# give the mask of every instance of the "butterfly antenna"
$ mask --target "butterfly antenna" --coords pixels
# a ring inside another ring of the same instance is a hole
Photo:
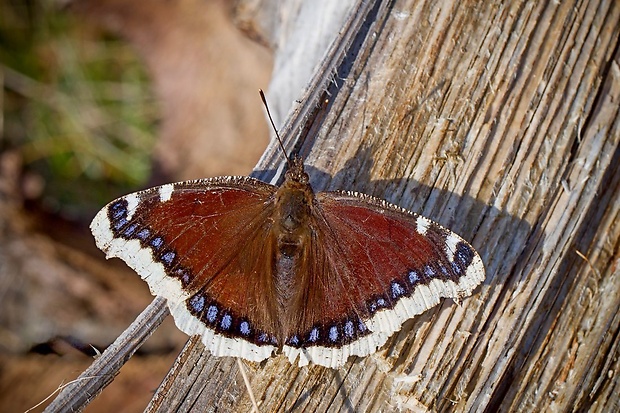
[[[266,98],[262,89],[259,89],[259,93],[261,97],[262,101],[264,105],[273,129],[275,133],[278,142],[281,149],[282,150],[288,165],[289,169],[292,169],[292,165],[290,160],[287,154],[284,146],[274,122],[270,113],[266,99]]]

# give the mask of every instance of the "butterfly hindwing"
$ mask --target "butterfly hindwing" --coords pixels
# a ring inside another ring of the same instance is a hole
[[[436,305],[443,296],[458,299],[469,294],[484,278],[484,268],[479,256],[469,244],[456,234],[425,218],[373,197],[349,192],[317,193],[314,230],[319,247],[310,250],[311,273],[308,277],[314,289],[325,289],[310,293],[306,313],[312,320],[301,323],[307,331],[299,331],[300,340],[289,344],[285,350],[292,362],[299,354],[301,365],[310,362],[330,366],[342,365],[350,355],[364,356],[373,352],[384,343],[391,334],[399,329],[404,321]]]

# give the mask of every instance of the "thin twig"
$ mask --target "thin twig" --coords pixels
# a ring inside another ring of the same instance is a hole
[[[151,303],[121,335],[76,379],[64,386],[61,386],[62,390],[53,402],[46,408],[44,412],[71,412],[80,411],[104,389],[114,378],[125,363],[156,329],[169,314],[165,299],[157,296]]]
[[[250,382],[248,377],[244,366],[243,363],[240,358],[236,358],[237,363],[247,389],[248,390],[249,396],[253,405],[253,412],[260,413],[256,400],[251,387]]]
[[[48,396],[38,403],[25,411],[24,413],[27,413],[41,406],[42,405],[53,396],[57,393],[65,388],[82,380],[87,380],[95,378],[96,377],[79,377],[75,379],[63,384],[62,383],[51,393]]]

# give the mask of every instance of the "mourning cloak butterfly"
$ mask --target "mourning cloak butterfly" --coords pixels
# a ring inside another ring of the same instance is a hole
[[[199,335],[207,348],[216,356],[237,356],[253,361],[263,361],[278,349],[300,365],[311,363],[332,367],[343,365],[349,356],[364,356],[375,352],[408,319],[438,304],[442,297],[458,299],[469,295],[485,278],[484,266],[477,252],[459,236],[426,218],[371,196],[350,192],[313,192],[300,158],[291,161],[282,186],[277,187],[249,177],[222,177],[169,184],[130,194],[111,202],[96,215],[91,226],[98,247],[110,257],[120,257],[147,282],[153,294],[166,298],[177,326],[188,335]]]

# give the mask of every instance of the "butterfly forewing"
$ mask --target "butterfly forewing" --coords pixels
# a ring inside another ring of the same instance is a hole
[[[145,279],[153,293],[167,298],[178,326],[188,334],[200,334],[209,349],[216,355],[235,355],[255,359],[267,357],[273,349],[273,331],[275,327],[275,311],[270,304],[275,302],[272,279],[275,253],[270,224],[276,187],[245,177],[227,177],[165,185],[125,196],[111,203],[98,214],[91,226],[98,245],[109,256],[115,256],[124,260]],[[261,350],[249,345],[240,346],[234,338],[241,338],[265,347]]]

